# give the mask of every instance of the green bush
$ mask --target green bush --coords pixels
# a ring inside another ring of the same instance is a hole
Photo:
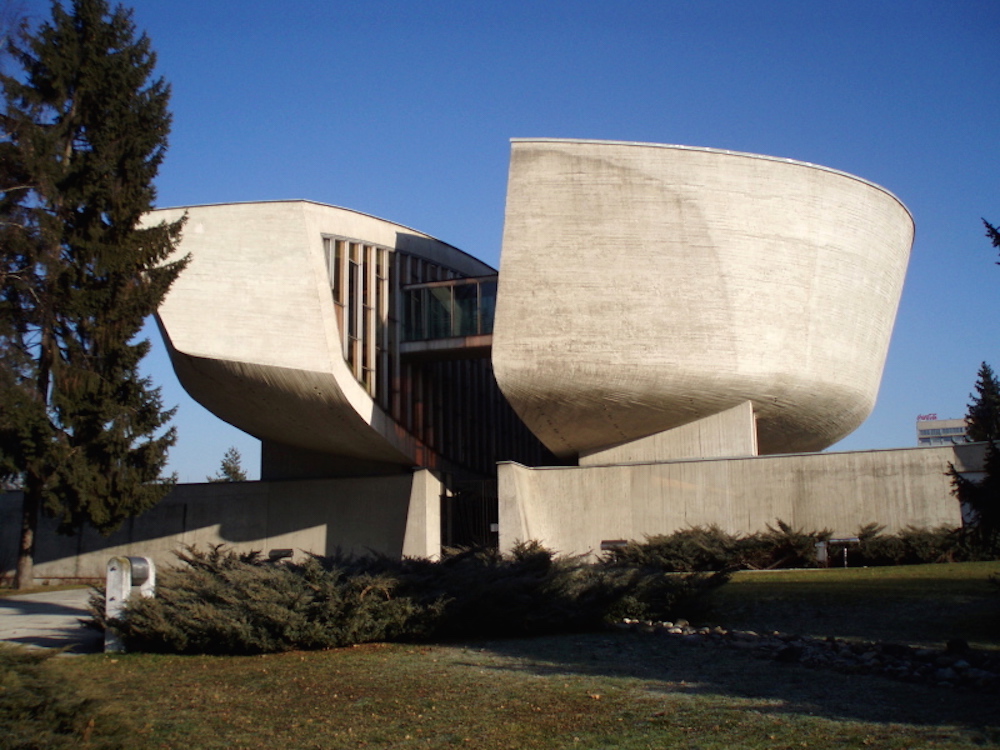
[[[461,638],[487,636],[514,636],[595,629],[610,620],[623,618],[666,619],[683,608],[687,613],[704,592],[724,582],[724,576],[714,580],[703,576],[673,576],[654,566],[617,567],[588,563],[581,557],[559,557],[535,542],[518,545],[508,556],[489,549],[462,550],[447,556],[439,563],[404,561],[403,566],[410,571],[414,565],[424,569],[419,579],[405,572],[402,591],[419,602],[436,604],[439,609],[429,635],[438,638]]]
[[[969,561],[975,558],[973,551],[961,530],[942,527],[931,529],[910,526],[894,534],[883,534],[884,527],[874,524],[868,524],[860,529],[858,535],[859,543],[848,547],[848,563],[853,566],[875,566]]]
[[[624,547],[609,554],[606,560],[610,565],[653,566],[663,570],[685,572],[746,569],[762,569],[815,567],[819,564],[816,555],[818,542],[828,542],[828,559],[835,565],[839,565],[846,545],[848,566],[873,566],[972,561],[997,558],[997,553],[989,554],[966,530],[941,527],[933,529],[910,527],[893,534],[885,534],[883,525],[870,524],[859,529],[857,543],[830,543],[831,532],[827,530],[808,532],[797,530],[779,519],[774,527],[768,526],[766,531],[747,535],[730,534],[715,526],[688,528],[666,535],[648,536],[644,542],[630,542]]]
[[[734,561],[740,557],[741,540],[721,530],[717,525],[705,527],[694,527],[677,531],[669,535],[649,535],[644,542],[631,541],[625,547],[615,551],[610,557],[610,561],[620,565],[658,568],[666,571],[683,572],[721,570],[732,566]]]
[[[107,750],[130,747],[128,727],[121,716],[110,709],[108,705],[95,699],[81,696],[82,685],[69,684],[51,660],[53,652],[30,651],[23,648],[0,644],[0,746],[6,750],[53,750],[65,748],[90,748]]]
[[[299,565],[272,564],[256,553],[238,554],[219,545],[206,552],[191,548],[178,556],[187,566],[160,572],[155,599],[129,599],[124,622],[110,623],[120,631],[128,650],[218,654],[246,654],[282,651],[294,648],[317,649],[337,647],[360,642],[398,639],[414,629],[422,613],[412,600],[394,595],[399,581],[387,574],[351,571],[340,567],[327,568],[316,558]],[[100,621],[103,601],[96,607],[92,603],[92,612]]]
[[[631,542],[608,556],[608,563],[623,565],[653,566],[664,570],[680,572],[733,570],[738,569],[765,569],[789,567],[817,567],[816,543],[830,538],[830,531],[808,532],[798,531],[779,519],[776,528],[768,526],[766,531],[749,535],[735,535],[724,531],[717,526],[697,527],[680,530],[669,535],[648,536],[645,542]]]
[[[818,567],[817,544],[829,540],[833,532],[827,529],[811,532],[806,532],[794,529],[783,521],[777,520],[777,528],[767,527],[766,531],[757,535],[766,553],[754,568],[762,569]]]
[[[301,564],[272,563],[255,554],[238,554],[219,546],[205,552],[191,548],[179,556],[185,565],[160,572],[155,599],[129,599],[122,619],[107,624],[102,620],[101,603],[95,599],[92,608],[99,624],[116,628],[129,650],[187,653],[242,654],[337,647],[362,642],[529,635],[596,628],[609,620],[628,616],[662,620],[693,604],[704,592],[724,582],[726,576],[668,575],[656,567],[594,564],[572,557],[559,557],[535,543],[527,543],[506,556],[489,549],[457,550],[438,562],[418,559],[394,560],[382,556],[312,558]]]

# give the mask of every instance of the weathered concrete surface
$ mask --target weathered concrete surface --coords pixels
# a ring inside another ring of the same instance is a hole
[[[114,556],[143,556],[152,558],[158,568],[176,563],[175,552],[190,544],[203,548],[220,542],[238,551],[293,549],[298,560],[308,553],[331,554],[338,550],[360,554],[373,551],[392,556],[434,557],[440,553],[440,481],[428,469],[405,475],[356,479],[194,484],[177,486],[160,504],[142,516],[129,520],[118,532],[105,539],[90,529],[71,537],[56,535],[52,523],[44,522],[38,541],[35,565],[36,580],[103,580],[108,559]],[[15,557],[20,500],[17,494],[0,495],[0,563],[5,574],[13,571]]]
[[[715,458],[757,455],[756,421],[751,402],[747,401],[733,408],[667,431],[609,448],[580,455],[579,466],[618,464],[643,463],[667,459],[692,458]]]
[[[569,457],[646,437],[751,401],[758,418],[758,445],[761,454],[822,450],[856,428],[871,411],[879,384],[913,237],[913,220],[894,195],[865,180],[823,167],[757,155],[651,144],[521,139],[513,141],[492,358],[498,383],[518,414],[554,453]]]
[[[961,471],[976,472],[982,467],[983,444],[962,446],[728,459],[691,460],[629,465],[530,469],[513,463],[499,465],[500,549],[509,550],[518,540],[536,540],[566,555],[599,552],[601,540],[636,539],[694,526],[715,524],[731,533],[751,533],[781,520],[803,530],[831,529],[835,536],[853,536],[863,524],[878,523],[893,531],[912,525],[920,527],[961,526],[960,508],[945,472],[952,461]]]
[[[70,653],[93,653],[103,651],[104,637],[100,631],[84,627],[79,620],[88,618],[87,602],[90,595],[90,589],[60,590],[0,598],[0,641],[30,647],[65,648]]]
[[[150,213],[147,222],[172,221],[186,214],[188,219],[177,254],[191,254],[190,265],[171,288],[157,315],[178,377],[190,395],[221,418],[260,439],[317,452],[407,467],[417,465],[415,440],[380,409],[351,372],[344,358],[323,246],[324,235],[349,237],[433,260],[470,275],[493,274],[493,268],[447,244],[403,226],[354,211],[305,201],[281,201],[166,209]]]

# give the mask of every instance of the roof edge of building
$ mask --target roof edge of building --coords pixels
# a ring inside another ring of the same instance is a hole
[[[902,200],[891,191],[877,183],[845,171],[810,162],[790,158],[708,147],[692,146],[677,144],[666,144],[636,141],[625,141],[593,139],[556,138],[540,137],[515,137],[510,139],[511,144],[526,143],[550,143],[619,146],[662,149],[708,153],[783,163],[791,165],[809,168],[834,174],[863,183],[885,194],[897,202],[909,217],[911,223],[915,229],[915,221],[911,212]]]

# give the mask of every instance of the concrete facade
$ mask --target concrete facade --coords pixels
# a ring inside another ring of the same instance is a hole
[[[323,455],[335,473],[377,474],[443,464],[439,457],[472,439],[459,428],[482,417],[462,407],[446,425],[426,415],[446,408],[448,399],[423,381],[446,378],[458,389],[475,379],[475,372],[405,371],[402,362],[453,353],[456,340],[469,356],[491,353],[492,375],[517,416],[552,453],[573,462],[626,445],[639,460],[819,451],[856,429],[874,405],[913,237],[913,220],[897,198],[877,185],[826,167],[763,156],[667,145],[567,140],[513,140],[499,283],[489,266],[445,243],[406,227],[349,210],[302,201],[204,206],[157,211],[152,221],[189,217],[179,252],[191,254],[191,264],[164,300],[159,316],[179,378],[194,397],[219,416],[264,441],[269,465],[322,474]],[[406,313],[415,314],[425,329],[440,316],[457,316],[455,282],[489,277],[495,290],[495,329],[446,334],[457,338],[405,343]],[[690,436],[648,439],[743,406],[750,409],[749,426],[731,447],[692,444]],[[409,310],[420,286],[425,310]]]
[[[353,211],[304,201],[287,201],[190,207],[155,211],[149,221],[173,221],[186,213],[188,219],[178,254],[191,254],[191,263],[169,292],[158,314],[174,367],[185,389],[200,403],[226,421],[263,440],[366,463],[366,473],[379,463],[403,471],[420,464],[421,440],[400,428],[351,370],[345,358],[345,337],[331,290],[331,268],[324,239],[345,237],[366,248],[380,248],[448,268],[452,273],[472,276],[493,273],[492,268],[451,246],[409,228]],[[388,317],[388,309],[381,309],[372,331]]]
[[[521,418],[558,456],[573,457],[666,431],[751,401],[757,418],[757,441],[761,455],[822,450],[854,430],[870,413],[877,393],[913,237],[913,220],[894,195],[865,180],[823,167],[765,156],[652,144],[529,139],[513,141],[492,359],[499,385]]]
[[[436,557],[440,551],[440,498],[444,488],[431,471],[423,470],[411,474],[374,478],[271,482],[217,483],[178,485],[161,503],[143,515],[129,520],[119,531],[106,539],[90,529],[73,536],[56,535],[53,523],[45,519],[39,532],[34,574],[38,580],[63,581],[104,579],[107,560],[113,556],[147,556],[159,566],[176,563],[174,552],[189,544],[205,549],[210,545],[223,544],[236,551],[291,549],[300,561],[306,553],[323,555],[341,552],[363,554],[372,551],[394,557]],[[20,493],[0,494],[0,571],[13,573],[20,508]]]
[[[510,463],[499,466],[500,548],[509,551],[518,541],[538,539],[563,554],[596,554],[603,540],[636,540],[694,526],[714,524],[731,533],[757,532],[781,519],[795,528],[809,531],[827,529],[842,537],[854,536],[863,524],[878,523],[891,532],[913,525],[918,527],[961,526],[961,512],[945,472],[949,462],[972,475],[982,466],[984,444],[970,444],[962,446],[839,453],[824,453],[736,459],[714,459],[619,465],[534,469]]]
[[[642,463],[655,461],[666,456],[677,458],[743,457],[758,455],[756,421],[752,404],[748,401],[730,409],[667,431],[619,445],[583,454],[579,458],[579,466]]]

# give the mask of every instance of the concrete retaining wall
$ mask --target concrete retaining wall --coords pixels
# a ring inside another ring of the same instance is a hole
[[[950,480],[945,474],[950,460],[962,471],[976,472],[982,468],[983,443],[962,446],[859,452],[699,460],[623,465],[531,469],[511,462],[499,465],[500,549],[508,550],[519,540],[538,540],[561,553],[584,554],[599,551],[602,540],[637,539],[693,526],[715,524],[732,533],[753,532],[781,520],[803,530],[831,529],[835,536],[852,536],[866,523],[879,523],[892,532],[910,525],[925,527],[961,525],[960,505],[952,495]]]
[[[440,482],[430,471],[422,470],[410,475],[358,479],[198,484],[180,485],[150,512],[129,521],[113,535],[105,539],[90,529],[71,537],[56,535],[53,523],[44,521],[37,543],[35,577],[40,580],[103,579],[109,556],[138,555],[152,557],[158,566],[175,562],[174,552],[186,545],[225,544],[240,551],[292,548],[299,560],[308,552],[327,555],[339,549],[360,554],[370,550],[393,556],[433,557],[440,552]],[[15,565],[20,513],[20,494],[13,493],[0,496],[0,574],[11,575]]]
[[[517,541],[533,539],[567,555],[598,552],[602,539],[636,539],[698,525],[715,524],[733,533],[757,531],[779,519],[803,530],[831,529],[835,536],[852,536],[863,524],[878,523],[893,531],[907,527],[960,526],[961,514],[946,473],[950,461],[973,478],[981,476],[984,444],[861,452],[689,460],[637,464],[531,469],[511,462],[499,465],[500,549],[509,550]],[[300,559],[304,553],[329,554],[339,549],[359,553],[371,550],[394,556],[435,557],[441,550],[441,482],[427,469],[410,475],[351,479],[180,485],[152,511],[130,521],[107,540],[90,531],[71,537],[57,536],[51,523],[42,528],[36,558],[36,577],[41,580],[101,579],[109,556],[138,555],[151,556],[158,565],[171,564],[182,545],[226,544],[237,550],[292,548]],[[21,498],[14,493],[0,496],[0,571],[5,577],[13,572]]]

